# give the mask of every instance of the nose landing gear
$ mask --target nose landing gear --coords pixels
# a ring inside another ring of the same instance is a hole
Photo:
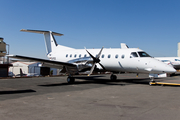
[[[150,80],[149,84],[151,87],[152,83],[155,83],[154,78],[155,77],[150,77],[151,80]]]

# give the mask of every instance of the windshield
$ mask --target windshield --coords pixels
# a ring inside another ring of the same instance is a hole
[[[175,59],[175,61],[180,61],[179,59]]]
[[[160,60],[163,62],[171,62],[168,60]]]
[[[130,56],[130,58],[134,57],[138,57],[137,53],[136,52],[132,52]]]
[[[149,55],[145,52],[138,52],[139,56],[142,57],[152,57]]]

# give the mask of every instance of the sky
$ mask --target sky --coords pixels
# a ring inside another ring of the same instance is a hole
[[[130,47],[139,48],[145,51],[153,57],[173,57],[177,56],[177,43],[180,42],[180,0],[0,0],[0,37],[3,37],[5,42],[10,45],[10,54],[14,54],[42,58],[46,58],[46,52],[44,40],[44,36],[40,34],[20,32],[20,29],[45,30],[48,30],[64,34],[64,36],[55,36],[57,43],[66,46],[79,49],[90,48],[102,48],[103,46],[106,48],[120,48],[120,43],[126,43]]]

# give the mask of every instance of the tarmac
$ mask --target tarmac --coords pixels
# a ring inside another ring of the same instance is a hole
[[[76,80],[74,84],[67,84],[66,80],[67,76],[53,77],[45,77],[23,78],[0,79],[0,120],[71,120],[69,119],[78,120],[145,120],[153,120],[151,119],[160,120],[180,120],[180,86],[166,85],[149,85],[150,80],[147,74],[140,74],[138,78],[135,74],[117,74],[117,81],[110,81],[110,75],[95,75],[88,77],[84,75],[80,76],[76,76]],[[180,75],[176,74],[175,76],[171,77],[156,79],[154,79],[158,82],[163,82],[180,83]]]

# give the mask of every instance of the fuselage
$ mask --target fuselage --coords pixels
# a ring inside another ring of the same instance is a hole
[[[155,57],[155,59],[161,60],[163,62],[168,64],[172,64],[175,69],[180,69],[180,57]]]
[[[104,48],[99,59],[100,59],[100,62],[107,71],[124,72],[144,73],[158,73],[156,74],[163,73],[174,73],[175,71],[175,69],[171,66],[164,63],[158,60],[153,58],[143,51],[143,50],[136,48],[123,49],[117,48],[108,48],[110,49]],[[84,58],[90,59],[90,57],[86,51],[85,49],[76,49],[70,48],[63,51],[62,51],[61,47],[58,51],[58,45],[56,49],[56,50],[47,55],[49,59],[63,62],[69,62],[74,60],[75,61],[79,59]],[[88,49],[89,52],[94,56],[95,56],[99,53],[100,49]],[[102,67],[100,66],[96,66],[100,68]]]

